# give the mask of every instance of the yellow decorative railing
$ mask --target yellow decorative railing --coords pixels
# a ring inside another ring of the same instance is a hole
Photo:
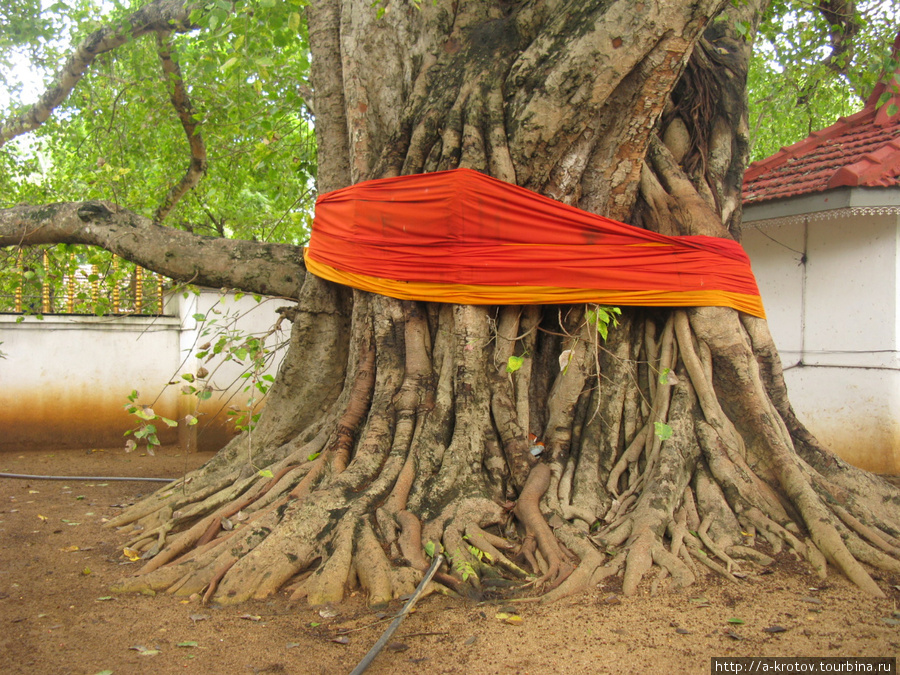
[[[165,278],[106,252],[81,246],[53,246],[16,250],[14,265],[0,265],[0,312],[24,314],[158,315],[164,314],[164,291],[174,283]],[[8,255],[7,260],[11,262],[13,255]]]

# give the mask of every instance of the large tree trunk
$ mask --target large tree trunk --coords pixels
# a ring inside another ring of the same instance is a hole
[[[655,568],[654,583],[690,584],[707,569],[735,581],[741,567],[766,564],[788,548],[822,573],[832,564],[874,595],[882,594],[862,563],[896,571],[900,549],[900,494],[883,481],[846,465],[817,444],[796,420],[788,402],[777,354],[764,321],[727,309],[627,310],[604,342],[584,307],[473,307],[402,301],[340,288],[306,274],[288,355],[258,428],[232,442],[206,466],[127,510],[109,525],[122,528],[147,562],[121,589],[154,588],[231,602],[268,595],[287,585],[314,604],[337,601],[358,584],[376,605],[410,591],[427,567],[426,543],[442,544],[453,564],[437,578],[454,591],[473,594],[504,576],[555,598],[621,572],[628,594]],[[519,2],[391,3],[380,20],[367,0],[314,1],[308,9],[320,154],[320,190],[331,190],[363,179],[467,166],[582,208],[670,234],[738,235],[741,177],[746,156],[744,84],[749,47],[725,32],[738,19],[756,19],[759,1],[728,8],[733,16],[702,33],[722,7],[718,0],[646,5],[640,0]],[[510,355],[524,357],[519,371],[505,372]],[[538,459],[532,455],[530,433],[546,447]]]

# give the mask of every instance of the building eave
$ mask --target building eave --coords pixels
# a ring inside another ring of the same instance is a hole
[[[893,186],[884,188],[860,187],[844,187],[800,196],[745,205],[743,209],[742,223],[757,227],[767,227],[805,219],[818,220],[858,215],[881,215],[900,214],[900,187]]]

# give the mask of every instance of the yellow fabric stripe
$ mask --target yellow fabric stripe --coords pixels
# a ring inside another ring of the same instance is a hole
[[[319,277],[351,287],[399,299],[475,305],[511,305],[593,303],[608,305],[639,306],[725,306],[765,319],[765,313],[760,296],[717,290],[680,292],[676,291],[611,291],[519,285],[515,286],[497,286],[397,281],[342,271],[314,260],[304,253],[307,270]]]

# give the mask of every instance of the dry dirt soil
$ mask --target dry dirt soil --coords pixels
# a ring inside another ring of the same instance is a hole
[[[339,607],[321,609],[291,603],[283,596],[236,606],[209,606],[167,595],[114,595],[108,588],[137,567],[122,555],[122,537],[102,523],[158,484],[143,482],[0,479],[0,673],[41,675],[154,674],[239,675],[257,673],[350,673],[384,631],[391,617],[369,609],[358,595]],[[503,601],[477,604],[436,594],[421,599],[367,673],[566,673],[710,673],[711,656],[898,656],[900,649],[900,578],[881,574],[878,580],[888,599],[874,599],[860,592],[836,572],[822,581],[785,555],[767,574],[757,569],[738,585],[711,576],[687,589],[649,595],[649,583],[637,597],[622,597],[617,578],[585,595],[546,605]],[[51,475],[173,477],[205,461],[210,455],[183,455],[169,448],[153,457],[110,450],[0,453],[0,472]],[[515,624],[497,617],[500,612],[516,612]]]

